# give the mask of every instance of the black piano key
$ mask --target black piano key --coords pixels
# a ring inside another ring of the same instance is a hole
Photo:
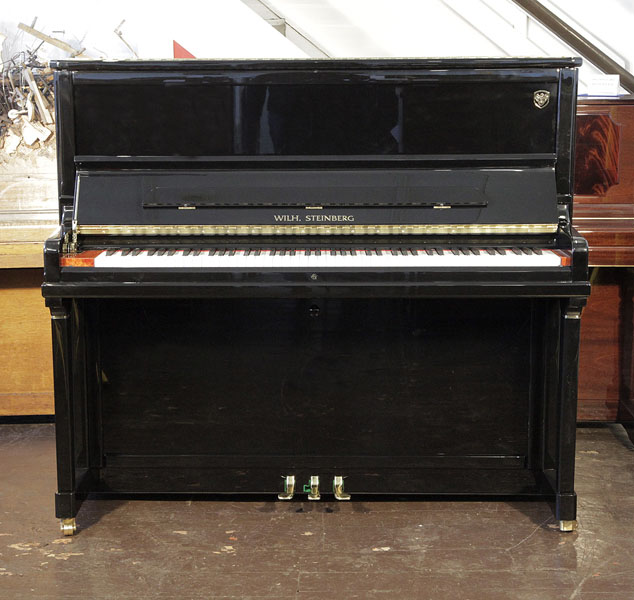
[[[391,249],[391,253],[393,256],[397,256],[399,253],[400,252],[396,249]]]
[[[506,250],[502,248],[497,248],[495,249],[497,253],[497,254],[504,255],[506,254]]]
[[[305,256],[310,256],[312,251],[310,250],[312,249],[306,249],[305,252]]]
[[[496,249],[492,248],[486,248],[486,250],[487,254],[492,255],[492,256],[496,254]]]
[[[286,250],[287,249],[283,248],[279,250],[279,255],[281,256],[285,256],[286,254]]]
[[[330,255],[332,256],[336,256],[336,251],[335,249],[331,249],[330,251]]]
[[[252,250],[249,248],[247,249],[245,249],[244,255],[247,256],[249,256],[251,254]]]
[[[121,254],[122,256],[126,256],[130,254],[132,250],[133,249],[128,248],[121,250]]]
[[[228,253],[230,257],[231,256],[235,256],[236,252],[236,249],[230,249]]]
[[[188,248],[183,250],[183,256],[188,256],[192,253],[192,249]]]
[[[168,250],[167,253],[168,256],[173,256],[175,254],[176,250],[177,249],[172,248]]]
[[[451,250],[452,254],[457,255],[461,254],[460,253],[459,249],[453,248]]]
[[[371,256],[373,255],[373,251],[369,249],[367,249],[366,248],[365,253],[367,256]]]
[[[255,249],[254,254],[256,256],[260,256],[261,254],[261,250],[262,249],[259,248]]]
[[[523,253],[527,255],[531,255],[533,254],[531,249],[530,248],[522,247],[521,249]]]
[[[217,256],[224,256],[226,253],[226,249],[224,248],[220,248],[222,249],[218,249],[216,253]]]
[[[472,248],[471,250],[474,255],[480,255],[480,250],[476,248]]]
[[[532,248],[533,253],[538,255],[542,255],[543,253],[541,249],[537,248]]]
[[[321,251],[320,249],[316,249],[315,251],[315,255],[317,256],[321,256]]]
[[[289,254],[290,256],[294,256],[296,255],[296,251],[293,247],[292,249],[290,249]]]
[[[407,249],[401,248],[400,247],[400,251],[401,255],[407,255]]]
[[[441,248],[436,247],[435,250],[438,255],[444,255],[444,250]]]
[[[106,256],[111,256],[118,250],[115,248],[109,248],[106,252]]]
[[[151,248],[147,250],[147,255],[149,256],[153,256],[157,251],[157,249],[155,248]]]
[[[272,248],[270,251],[270,256],[275,256],[277,252],[277,249],[276,248]]]
[[[435,252],[436,251],[432,248],[425,248],[425,250],[426,254],[430,256],[434,254]]]
[[[194,249],[192,252],[193,255],[195,256],[199,256],[202,252],[204,250],[200,249]]]
[[[167,249],[163,248],[159,248],[157,251],[157,255],[160,256],[166,255]]]
[[[351,256],[355,256],[357,255],[357,251],[354,249],[350,249],[350,251],[349,251]]]
[[[470,253],[469,249],[467,248],[461,248],[459,249],[461,253],[461,254],[465,255],[469,255]]]
[[[518,248],[511,248],[511,251],[516,255],[521,255],[522,253],[522,251]]]
[[[383,254],[383,251],[381,249],[375,248],[374,251],[375,255],[380,256],[384,255]]]
[[[135,248],[131,253],[132,256],[137,256],[141,253],[141,249],[139,248]]]
[[[413,248],[411,248],[410,251],[412,255],[418,255],[418,250],[417,250]]]

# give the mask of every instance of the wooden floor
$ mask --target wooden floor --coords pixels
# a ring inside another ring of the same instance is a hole
[[[559,534],[548,506],[542,502],[447,501],[355,502],[194,501],[187,499],[176,501],[86,501],[78,517],[80,530],[74,538],[61,538],[53,512],[53,495],[55,487],[53,425],[0,425],[0,599],[182,599],[326,598],[470,600],[633,600],[634,588],[634,448],[619,425],[578,429],[578,457],[579,531]]]

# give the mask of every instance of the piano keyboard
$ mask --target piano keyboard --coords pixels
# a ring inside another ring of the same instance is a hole
[[[348,248],[327,249],[321,248],[304,249],[294,248],[255,248],[169,249],[165,248],[135,249],[114,249],[86,251],[78,254],[65,256],[61,260],[61,267],[90,267],[108,269],[135,269],[158,268],[252,269],[256,270],[297,268],[304,269],[339,268],[361,269],[394,268],[550,268],[570,265],[570,256],[563,252],[536,248],[390,248],[386,249]]]

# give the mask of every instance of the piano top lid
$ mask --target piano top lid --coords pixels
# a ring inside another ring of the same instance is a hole
[[[186,59],[170,60],[162,59],[140,60],[111,60],[71,59],[51,60],[50,65],[53,69],[76,71],[127,71],[152,70],[161,71],[233,69],[251,70],[272,69],[296,70],[319,69],[345,70],[359,68],[384,69],[430,69],[439,70],[462,69],[537,68],[572,68],[581,66],[583,60],[578,57],[543,57],[535,58],[523,57],[519,58],[503,57],[458,57],[456,58],[365,58],[361,59],[339,58],[317,59]]]

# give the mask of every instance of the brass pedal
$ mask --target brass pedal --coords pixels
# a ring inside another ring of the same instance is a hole
[[[319,489],[319,476],[315,475],[310,477],[310,485],[305,487],[305,492],[308,491],[308,500],[320,500],[321,497]],[[308,487],[308,490],[306,490],[306,487]]]
[[[295,492],[295,475],[287,475],[285,478],[284,488],[284,492],[277,495],[279,500],[292,500]]]
[[[343,476],[335,476],[333,480],[333,492],[336,500],[341,501],[351,500],[349,499],[351,498],[350,494],[344,492],[344,480]]]

